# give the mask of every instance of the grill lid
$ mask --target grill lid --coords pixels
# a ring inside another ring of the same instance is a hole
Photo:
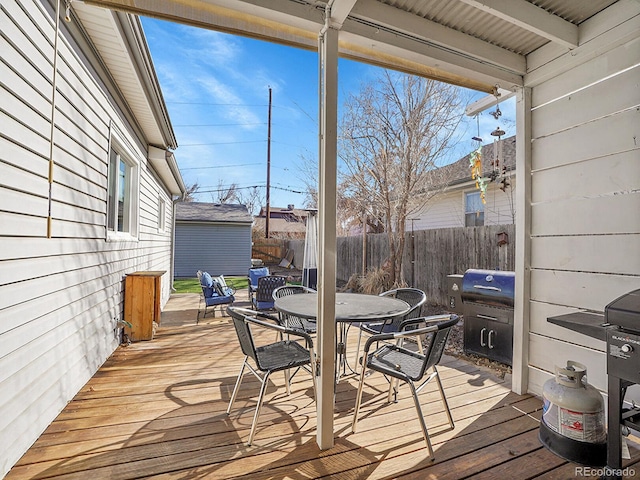
[[[605,317],[606,323],[619,326],[623,328],[635,331],[640,331],[640,289],[630,292],[619,297],[608,304],[605,308]]]
[[[470,269],[465,272],[463,277],[461,298],[463,302],[473,302],[504,307],[514,307],[515,280],[515,272],[511,271],[482,270],[478,269]]]

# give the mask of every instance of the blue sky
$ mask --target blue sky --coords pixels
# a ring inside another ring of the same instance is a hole
[[[235,182],[240,188],[266,185],[269,86],[272,90],[271,175],[271,207],[284,207],[290,203],[302,208],[304,186],[298,166],[302,156],[317,159],[318,66],[317,53],[256,40],[143,17],[142,23],[178,143],[175,155],[185,183],[200,185],[199,201],[212,202],[221,181],[225,187]],[[357,62],[341,59],[339,65],[339,114],[341,102],[350,93],[357,93],[362,83],[375,78],[380,68]],[[514,98],[500,104],[503,115],[499,122],[486,112],[480,115],[480,135],[487,144],[493,138],[488,134],[499,125],[510,135],[515,134]],[[470,138],[477,134],[476,119],[465,117],[460,133],[461,140],[453,162],[472,150],[475,142]],[[482,98],[486,94],[467,90],[470,102]]]

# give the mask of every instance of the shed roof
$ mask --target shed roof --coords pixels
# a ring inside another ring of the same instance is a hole
[[[237,204],[221,204],[198,202],[180,202],[176,204],[176,222],[213,222],[236,223],[242,223],[251,224],[253,219],[245,205]]]

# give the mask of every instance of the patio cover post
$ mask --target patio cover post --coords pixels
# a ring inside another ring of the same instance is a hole
[[[335,341],[336,330],[335,319],[336,270],[336,199],[337,177],[337,73],[338,51],[338,30],[329,25],[329,19],[319,35],[319,112],[320,118],[319,157],[319,249],[317,339],[318,368],[319,376],[317,384],[317,443],[321,449],[328,449],[334,446],[334,434],[333,430],[336,346]]]

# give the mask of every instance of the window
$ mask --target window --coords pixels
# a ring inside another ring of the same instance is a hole
[[[164,232],[165,228],[166,216],[166,203],[164,199],[160,198],[159,197],[158,208],[158,232]]]
[[[484,205],[482,202],[479,190],[478,192],[466,193],[465,196],[465,227],[476,226],[484,226]]]
[[[137,164],[132,160],[132,156],[126,154],[125,149],[113,136],[109,154],[108,181],[107,226],[107,238],[137,237],[137,219],[138,197],[137,192],[138,186],[137,175],[138,171]]]

